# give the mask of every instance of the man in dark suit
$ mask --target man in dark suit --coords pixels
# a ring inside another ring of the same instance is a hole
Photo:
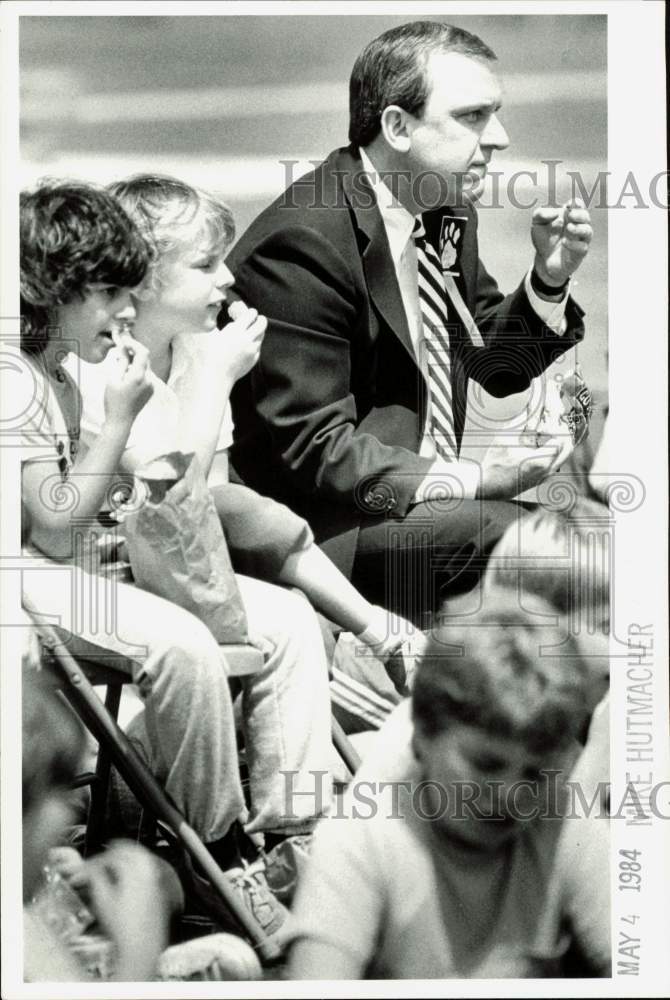
[[[234,468],[245,483],[288,504],[310,521],[318,542],[366,595],[423,623],[448,586],[453,590],[472,585],[471,567],[487,552],[520,509],[510,500],[546,477],[557,464],[557,448],[491,449],[481,464],[458,457],[465,419],[468,380],[474,379],[495,397],[520,392],[583,336],[582,311],[568,295],[569,279],[587,252],[591,234],[588,213],[578,204],[536,210],[533,219],[534,264],[517,290],[505,298],[478,258],[476,203],[492,153],[508,144],[498,116],[501,88],[492,70],[494,53],[477,37],[439,22],[415,22],[390,31],[371,42],[357,60],[350,82],[350,147],[334,151],[319,168],[296,182],[250,226],[228,258],[239,294],[270,320],[259,363],[232,394],[237,437],[231,455]]]

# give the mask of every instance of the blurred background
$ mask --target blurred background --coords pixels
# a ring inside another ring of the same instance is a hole
[[[356,55],[370,39],[388,28],[420,17],[313,15],[20,17],[22,183],[27,187],[43,176],[79,178],[103,183],[143,169],[169,173],[221,193],[234,212],[239,232],[296,177],[338,145],[346,145],[348,77]],[[517,201],[546,203],[550,169],[540,161],[559,161],[555,168],[559,199],[570,195],[571,183],[565,171],[577,171],[590,191],[599,171],[607,170],[606,18],[602,16],[505,15],[440,17],[480,35],[496,52],[505,93],[502,120],[512,140],[509,149],[493,158],[499,199],[490,188],[481,201],[480,240],[482,257],[505,291],[515,287],[532,260],[529,230],[532,209],[511,206],[507,194],[510,178],[520,170],[536,171],[538,180],[522,177],[513,182]],[[587,313],[587,338],[579,350],[579,362],[591,387],[607,391],[607,210],[592,207],[596,238],[573,293]],[[485,407],[491,428],[522,408],[524,401],[514,397],[507,401],[474,400],[473,411]],[[559,369],[567,373],[574,358],[572,353]]]

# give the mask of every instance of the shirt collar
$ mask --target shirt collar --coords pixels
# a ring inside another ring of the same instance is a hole
[[[394,266],[398,264],[411,236],[414,227],[415,219],[393,195],[390,189],[379,175],[364,149],[359,149],[364,169],[368,176],[386,232]]]

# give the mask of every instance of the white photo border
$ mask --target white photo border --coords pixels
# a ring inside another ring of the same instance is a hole
[[[12,625],[18,604],[19,473],[17,449],[1,449],[3,507],[0,565],[2,667],[0,682],[2,701],[2,890],[3,894],[2,995],[8,998],[186,997],[501,996],[666,996],[670,987],[670,918],[666,892],[670,881],[670,825],[658,817],[645,827],[612,822],[612,896],[613,978],[608,980],[398,981],[387,983],[256,983],[26,984],[22,983],[20,837],[20,708],[19,663],[20,630]],[[617,641],[611,683],[612,801],[621,801],[628,781],[651,773],[654,783],[670,782],[670,753],[668,748],[667,429],[667,218],[662,207],[635,208],[631,199],[625,208],[609,212],[609,335],[610,439],[615,443],[617,467],[642,481],[646,495],[641,508],[622,514],[617,522],[614,603],[618,636],[624,643],[629,626],[650,627],[653,636],[654,760],[641,776],[626,756],[627,661]],[[2,7],[2,209],[2,268],[0,272],[0,312],[3,335],[18,315],[18,191],[21,185],[18,139],[18,17],[133,14],[244,16],[249,15],[410,14],[414,15],[605,14],[608,20],[608,166],[611,190],[621,192],[631,170],[644,190],[657,172],[666,170],[664,4],[631,0],[608,2],[285,3],[193,2],[127,3],[7,2]],[[634,848],[643,851],[643,890],[636,908],[618,887],[618,850]],[[631,926],[641,927],[640,976],[617,975],[617,949],[622,929],[634,934]],[[659,805],[670,818],[670,794],[659,795]],[[623,921],[633,912],[640,918],[635,925]]]

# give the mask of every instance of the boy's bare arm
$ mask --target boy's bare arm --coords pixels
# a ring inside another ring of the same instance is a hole
[[[70,532],[73,515],[82,520],[95,517],[100,509],[106,493],[118,468],[134,419],[151,396],[153,389],[147,378],[148,366],[148,352],[139,344],[134,342],[132,358],[128,352],[119,352],[117,368],[110,379],[105,391],[105,423],[86,456],[71,471],[67,486],[76,491],[75,506],[70,503],[61,506],[48,500],[55,483],[60,483],[60,470],[56,459],[23,463],[22,476],[22,498],[32,518],[32,540],[37,547],[54,558],[64,557],[70,554],[71,543]]]

